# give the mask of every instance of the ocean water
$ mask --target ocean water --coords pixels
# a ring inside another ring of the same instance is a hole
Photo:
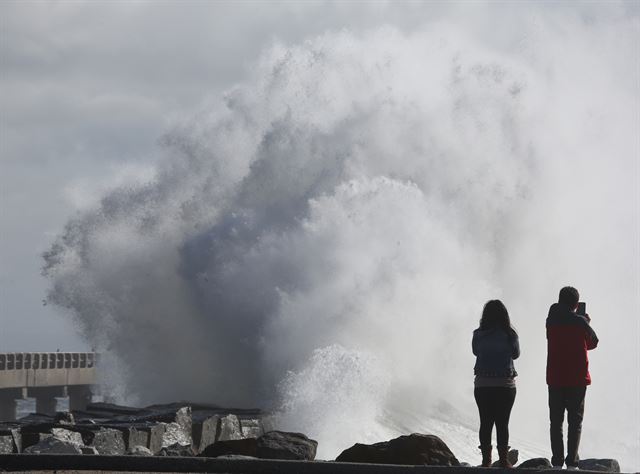
[[[16,417],[18,419],[28,415],[28,414],[35,413],[36,405],[35,398],[26,398],[17,400],[17,404]],[[57,397],[57,406],[56,411],[68,411],[69,407],[69,401],[68,397]]]

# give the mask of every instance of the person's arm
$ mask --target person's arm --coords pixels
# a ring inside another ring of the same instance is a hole
[[[512,359],[517,359],[520,355],[519,337],[515,332],[512,336],[511,340],[512,344]]]
[[[478,346],[477,342],[476,333],[474,330],[473,334],[472,343],[472,350],[473,354],[477,356],[478,355],[477,350],[478,352]]]
[[[586,318],[582,318],[583,322],[584,322],[583,326],[585,331],[585,335],[586,343],[587,350],[591,350],[596,348],[599,342],[599,340],[595,332],[591,326],[590,326],[589,322]]]

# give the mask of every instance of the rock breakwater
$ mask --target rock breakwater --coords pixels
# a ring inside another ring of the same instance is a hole
[[[273,429],[270,416],[258,409],[231,409],[210,405],[187,403],[176,403],[139,408],[103,403],[93,403],[88,405],[86,410],[67,413],[60,412],[55,415],[32,414],[13,422],[0,423],[0,454],[23,453],[94,453],[106,455],[123,455],[127,453],[138,455],[162,455],[197,456],[214,444],[228,441],[259,438]]]
[[[257,409],[223,408],[219,406],[181,402],[140,408],[103,403],[90,403],[85,411],[59,412],[54,415],[32,414],[13,422],[0,422],[0,458],[8,459],[17,454],[49,455],[54,454],[74,456],[87,454],[130,457],[213,458],[232,460],[269,460],[314,461],[318,443],[304,434],[276,431],[272,415]],[[342,452],[335,460],[340,464],[413,466],[422,465],[472,468],[469,463],[459,461],[443,440],[433,435],[414,433],[391,440],[368,445],[358,443]],[[582,471],[620,472],[620,466],[615,459],[586,459],[579,464]],[[552,466],[546,458],[526,460],[517,467],[525,469],[544,470]],[[509,455],[514,465],[517,461],[517,450],[512,450]]]

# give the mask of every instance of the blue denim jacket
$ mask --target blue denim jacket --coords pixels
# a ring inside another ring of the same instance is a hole
[[[497,328],[486,330],[476,329],[473,333],[472,346],[473,354],[477,357],[474,369],[475,375],[490,377],[514,377],[518,375],[514,367],[513,360],[518,358],[520,354],[519,342],[517,334],[508,335],[504,330]]]

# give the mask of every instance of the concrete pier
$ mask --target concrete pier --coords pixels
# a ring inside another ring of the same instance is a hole
[[[56,397],[62,397],[66,396],[65,390],[65,386],[53,386],[49,387],[29,387],[27,390],[27,396],[30,397],[35,398],[36,402],[36,412],[39,413],[51,415],[55,414],[57,406],[57,402]]]
[[[69,395],[70,410],[83,410],[91,399],[91,388],[96,382],[95,368],[98,356],[93,352],[85,353],[54,352],[56,353],[0,353],[0,421],[14,421],[16,416],[17,400],[27,396],[36,398],[36,411],[40,413],[49,414],[55,413],[57,404],[56,397],[63,397]]]
[[[88,404],[91,403],[92,393],[91,387],[88,385],[71,385],[67,387],[67,395],[69,399],[69,411],[76,411],[85,410]]]
[[[0,389],[0,421],[14,421],[16,416],[17,400],[23,398],[25,394],[23,388],[7,388],[5,389]]]

